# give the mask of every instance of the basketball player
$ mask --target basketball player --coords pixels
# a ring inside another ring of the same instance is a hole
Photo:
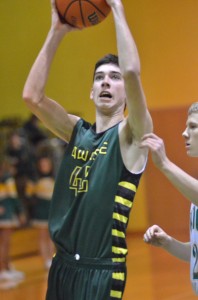
[[[56,11],[54,1],[52,1],[52,24],[45,42],[31,70],[26,82],[23,93],[23,97],[28,107],[53,132],[60,138],[69,143],[56,180],[52,202],[49,224],[51,236],[56,246],[57,252],[53,260],[49,275],[47,296],[46,300],[114,300],[122,299],[126,278],[126,257],[127,253],[126,238],[126,228],[128,223],[130,211],[139,181],[147,161],[148,149],[139,149],[139,143],[143,135],[152,131],[152,121],[148,111],[145,98],[140,79],[140,64],[137,49],[126,20],[122,0],[106,0],[112,11],[116,30],[118,57],[114,55],[107,55],[96,63],[93,84],[90,95],[95,105],[96,119],[94,126],[75,115],[68,114],[63,107],[45,95],[45,87],[52,61],[63,37],[74,29],[68,25],[61,24]],[[128,116],[123,115],[126,103],[128,108]]]
[[[176,188],[191,202],[190,219],[190,242],[184,243],[177,240],[170,236],[158,226],[154,225],[147,229],[146,233],[144,235],[144,240],[145,242],[155,246],[161,247],[168,252],[182,260],[190,262],[190,277],[194,291],[198,295],[198,217],[198,180],[190,176],[168,159],[166,155],[164,144],[162,140],[157,136],[153,134],[148,134],[143,137],[141,148],[148,148],[151,150],[154,163]],[[185,140],[187,155],[193,157],[198,157],[198,101],[189,107],[186,129],[183,133],[183,136]]]

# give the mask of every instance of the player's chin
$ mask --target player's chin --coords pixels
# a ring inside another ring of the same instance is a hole
[[[198,148],[197,151],[187,150],[187,155],[190,157],[198,157]]]

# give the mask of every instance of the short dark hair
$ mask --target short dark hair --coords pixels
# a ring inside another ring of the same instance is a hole
[[[111,54],[107,54],[96,62],[94,70],[94,75],[95,77],[95,73],[98,68],[102,65],[107,64],[113,64],[119,67],[119,60],[117,55]]]

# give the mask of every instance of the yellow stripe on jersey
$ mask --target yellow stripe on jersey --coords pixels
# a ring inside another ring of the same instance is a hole
[[[123,187],[133,191],[136,192],[137,189],[135,185],[129,182],[123,181],[118,183],[120,184],[119,185]]]
[[[122,248],[113,246],[112,248],[112,252],[116,254],[121,254],[126,255],[128,251],[126,248]]]
[[[124,216],[117,213],[113,213],[113,219],[115,219],[121,222],[126,224],[128,220],[128,218]]]
[[[133,202],[126,199],[122,197],[118,196],[115,197],[115,202],[119,203],[130,208],[132,207],[133,203]]]
[[[114,298],[121,299],[122,297],[122,292],[113,290],[111,290],[110,295],[110,296]]]
[[[124,281],[125,279],[125,273],[118,272],[120,273],[117,272],[115,273],[113,273],[112,276],[113,279],[118,280]]]
[[[112,229],[112,235],[115,236],[122,238],[125,238],[125,233],[117,230],[116,229]]]

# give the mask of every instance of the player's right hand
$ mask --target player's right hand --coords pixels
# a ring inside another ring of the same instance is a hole
[[[72,31],[79,30],[79,29],[72,26],[66,23],[62,23],[59,17],[56,6],[55,1],[56,0],[51,0],[51,4],[52,18],[51,24],[54,29],[62,31],[65,33]]]
[[[154,246],[158,247],[162,247],[166,246],[169,240],[169,237],[165,231],[157,225],[152,225],[154,226],[149,227],[145,233],[143,237],[144,242],[145,242]]]

